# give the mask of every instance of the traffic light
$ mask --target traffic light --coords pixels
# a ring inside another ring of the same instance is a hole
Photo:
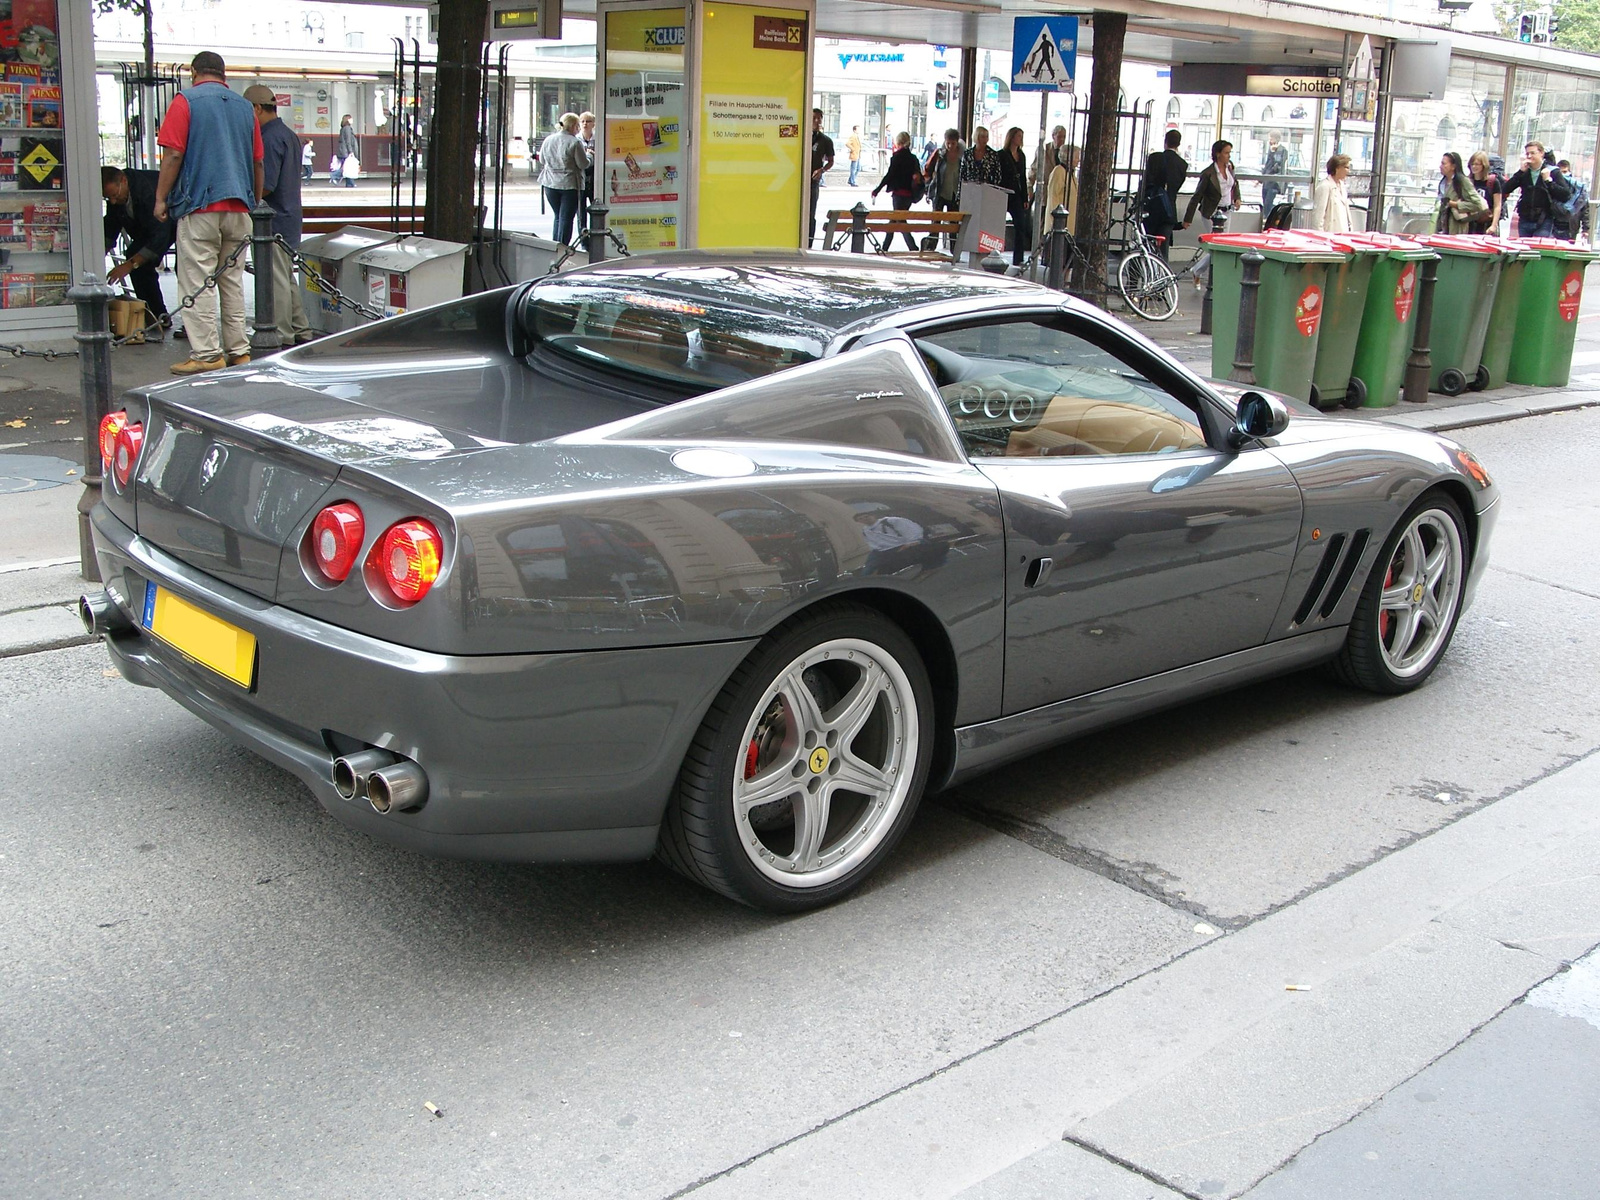
[[[1559,25],[1559,17],[1558,13],[1553,11],[1548,18],[1546,38],[1548,43],[1553,44],[1556,42]]]
[[[937,82],[935,90],[934,105],[936,109],[945,109],[949,107],[950,93],[950,85],[946,82]]]
[[[1533,39],[1534,25],[1534,14],[1525,13],[1520,15],[1519,22],[1518,41],[1525,43],[1531,43]]]

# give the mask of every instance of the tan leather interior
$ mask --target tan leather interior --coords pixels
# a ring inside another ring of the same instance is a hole
[[[1055,395],[1037,425],[1011,432],[1005,452],[1007,456],[1125,455],[1196,448],[1205,445],[1199,428],[1157,408],[1091,397]]]

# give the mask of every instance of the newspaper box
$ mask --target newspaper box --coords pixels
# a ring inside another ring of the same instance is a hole
[[[365,295],[352,262],[347,270],[346,263],[361,252],[398,239],[402,235],[393,232],[352,225],[331,233],[303,238],[298,251],[322,278],[358,303],[365,303]],[[320,334],[332,334],[367,323],[363,317],[348,308],[341,309],[309,274],[302,273],[301,282],[305,314],[310,327]]]
[[[1008,191],[1002,187],[970,181],[962,183],[960,195],[960,210],[969,214],[957,251],[963,254],[983,255],[1005,253]]]
[[[466,245],[418,236],[410,236],[363,251],[356,256],[363,302],[387,317],[460,298],[463,292]]]

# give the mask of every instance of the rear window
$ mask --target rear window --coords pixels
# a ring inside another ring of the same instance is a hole
[[[761,377],[822,357],[827,340],[823,330],[785,317],[726,306],[713,307],[694,299],[622,285],[549,283],[533,289],[525,303],[521,324],[537,345],[574,361],[686,385],[692,391],[705,391]]]

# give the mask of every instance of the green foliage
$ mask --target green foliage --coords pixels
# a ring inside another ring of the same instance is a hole
[[[142,15],[146,12],[146,6],[152,0],[94,0],[95,10],[99,15],[109,15],[119,11]]]
[[[1559,30],[1556,37],[1556,44],[1564,48],[1590,52],[1600,52],[1600,0],[1558,0],[1553,9],[1559,20]]]

